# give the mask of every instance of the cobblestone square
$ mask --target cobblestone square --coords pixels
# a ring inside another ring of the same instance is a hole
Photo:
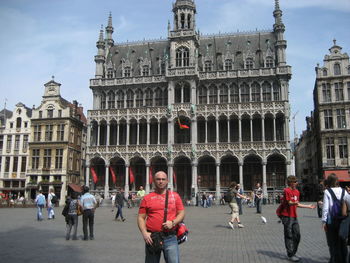
[[[79,218],[78,234],[80,241],[65,241],[65,225],[61,207],[56,209],[56,220],[45,220],[41,222],[36,221],[36,208],[8,208],[0,209],[0,262],[22,262],[26,261],[36,263],[43,262],[47,263],[76,262],[133,262],[144,262],[144,244],[136,224],[137,208],[130,209],[124,208],[124,212],[127,222],[114,221],[115,210],[112,214],[110,207],[101,207],[97,209],[95,219],[95,241],[82,241],[82,225],[81,218]],[[240,218],[246,228],[232,230],[227,223],[230,217],[228,206],[215,206],[210,208],[194,207],[186,207],[186,216],[185,221],[190,230],[189,240],[180,246],[181,262],[226,262],[244,263],[255,262],[287,262],[283,236],[283,226],[277,222],[274,205],[265,205],[263,209],[263,214],[267,219],[267,224],[263,224],[260,215],[255,214],[255,208],[244,207],[244,215]],[[301,231],[301,240],[298,253],[303,262],[314,263],[328,262],[328,249],[323,231],[315,210],[299,209],[299,220]],[[45,219],[47,214],[45,209]]]

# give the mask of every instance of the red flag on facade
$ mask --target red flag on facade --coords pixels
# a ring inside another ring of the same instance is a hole
[[[176,173],[174,168],[173,173],[173,185],[176,185]]]
[[[180,129],[189,129],[189,126],[185,125],[186,124],[181,124],[180,117],[179,118],[179,113],[177,110],[177,116],[178,124]]]
[[[113,166],[109,166],[109,170],[110,170],[112,176],[112,180],[115,185],[116,183],[116,179],[117,181],[116,175],[113,168],[111,167]]]
[[[153,169],[151,165],[149,168],[149,184],[152,184],[153,182]]]
[[[135,179],[133,171],[131,167],[129,167],[129,184],[130,184],[134,183]]]
[[[94,168],[95,167],[90,167],[92,177],[94,184],[96,184],[98,180],[98,177],[96,172]]]

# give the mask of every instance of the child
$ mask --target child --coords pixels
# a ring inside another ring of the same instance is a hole
[[[299,203],[300,192],[296,189],[297,183],[297,178],[294,176],[288,176],[287,181],[288,187],[284,189],[284,197],[283,201],[278,208],[276,212],[280,218],[284,226],[284,232],[285,246],[287,251],[288,259],[293,262],[297,262],[301,259],[295,255],[296,254],[300,240],[300,231],[298,222],[296,209],[297,207],[313,209],[315,208],[315,205],[306,205]]]

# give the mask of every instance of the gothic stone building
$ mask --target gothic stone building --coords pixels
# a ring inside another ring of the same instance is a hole
[[[73,186],[84,182],[84,178],[82,166],[84,161],[84,153],[86,141],[86,118],[83,113],[83,108],[74,100],[72,104],[60,96],[60,84],[52,80],[45,84],[45,91],[41,105],[33,110],[31,122],[31,131],[29,143],[29,165],[26,176],[26,198],[34,199],[39,189],[43,190],[44,194],[47,194],[50,188],[53,188],[60,201],[60,205],[64,204],[69,185]]]
[[[191,198],[199,191],[214,191],[217,197],[228,187],[231,181],[237,181],[247,190],[251,190],[256,182],[262,182],[265,190],[269,187],[283,187],[290,170],[289,112],[290,108],[288,94],[291,69],[286,62],[285,52],[287,43],[284,39],[285,26],[282,21],[282,13],[277,0],[275,4],[273,29],[269,31],[257,31],[246,33],[222,34],[205,36],[196,31],[196,6],[194,0],[177,0],[173,5],[173,25],[168,24],[168,38],[164,40],[119,43],[115,44],[112,37],[113,29],[111,15],[104,33],[101,28],[97,48],[95,77],[89,81],[93,96],[93,109],[88,111],[88,128],[87,173],[86,183],[107,196],[111,190],[122,187],[127,191],[138,189],[139,185],[145,186],[147,192],[151,189],[150,174],[160,170],[167,171],[170,180],[169,187],[175,189],[184,198]],[[97,174],[98,180],[94,184],[90,171]],[[190,128],[184,129],[179,128],[179,121]],[[113,172],[118,180],[111,180]]]
[[[329,49],[330,53],[324,57],[324,66],[317,65],[316,70],[316,78],[314,92],[315,116],[315,124],[316,128],[315,135],[317,139],[318,151],[318,165],[317,174],[319,178],[327,177],[331,173],[335,173],[342,182],[350,182],[350,176],[349,172],[350,167],[348,151],[350,126],[350,68],[349,57],[347,53],[342,53],[342,48],[334,41],[334,45]]]

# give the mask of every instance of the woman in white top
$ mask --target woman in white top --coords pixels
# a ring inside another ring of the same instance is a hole
[[[347,245],[343,240],[339,238],[339,225],[335,224],[329,220],[330,218],[330,212],[333,206],[333,198],[331,192],[333,192],[335,196],[340,201],[343,195],[344,200],[348,198],[349,194],[343,189],[339,185],[338,179],[335,174],[331,174],[325,181],[325,185],[327,186],[327,190],[324,193],[323,205],[322,214],[322,220],[324,231],[325,231],[330,253],[330,263],[341,263],[346,262],[347,254]]]

